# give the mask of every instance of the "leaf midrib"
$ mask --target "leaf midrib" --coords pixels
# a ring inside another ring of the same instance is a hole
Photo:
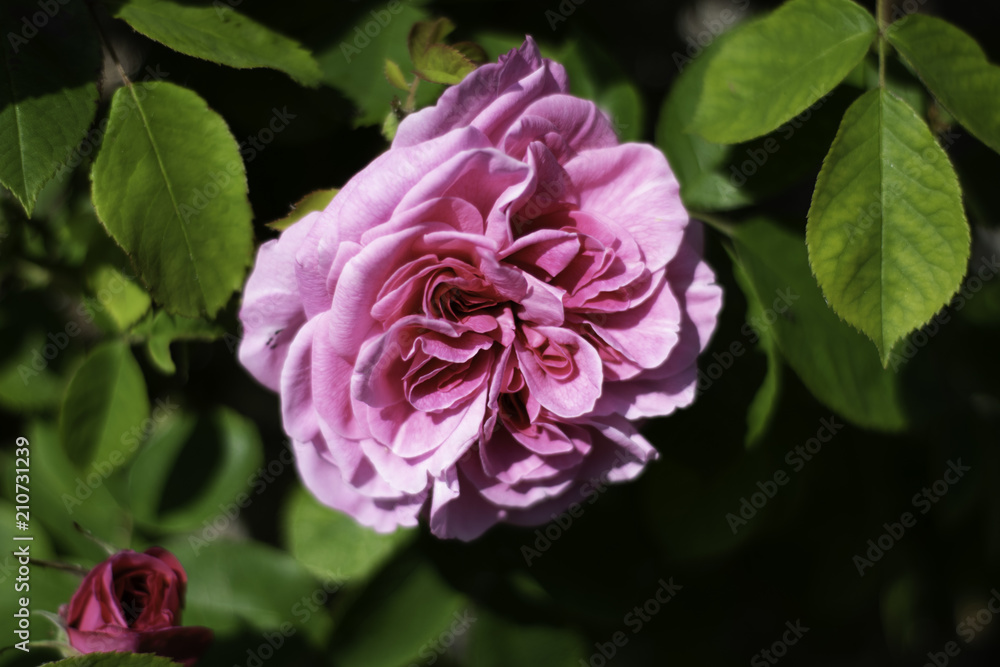
[[[129,83],[126,85],[134,101],[158,165],[174,211],[174,215],[182,234],[199,292],[204,309],[208,310],[208,298],[203,289],[197,263],[185,224],[179,210],[179,206],[158,147],[153,136],[152,130],[140,101],[135,93],[133,84]]]

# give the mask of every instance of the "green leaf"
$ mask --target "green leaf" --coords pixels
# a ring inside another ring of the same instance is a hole
[[[399,65],[394,61],[387,58],[385,61],[384,73],[387,81],[395,87],[403,91],[409,92],[409,85],[403,72]]]
[[[199,529],[200,539],[206,539],[206,528],[216,518],[228,525],[232,525],[244,508],[264,489],[255,484],[255,473],[263,463],[262,445],[254,423],[226,408],[219,408],[207,419],[197,420],[189,415],[178,415],[173,412],[174,406],[167,402],[158,420],[158,426],[128,472],[130,505],[137,521],[143,525],[168,533]],[[179,474],[186,481],[182,488],[174,488],[168,483]],[[192,465],[200,465],[197,470],[190,469]],[[216,528],[213,534],[221,532]]]
[[[888,365],[892,346],[908,332],[926,323],[950,298],[960,285],[970,252],[970,236],[956,175],[947,157],[927,127],[911,108],[887,91],[875,89],[858,99],[848,110],[818,178],[806,229],[810,264],[833,311],[874,340],[884,367]]]
[[[912,68],[932,93],[961,124],[980,140],[996,151],[1000,151],[1000,67],[989,63],[981,47],[965,32],[941,19],[924,15],[912,15],[890,25],[886,33],[889,41]]]
[[[236,142],[224,121],[194,92],[166,82],[136,83],[117,90],[113,98],[107,131],[92,172],[94,201],[98,215],[112,236],[129,254],[154,298],[169,310],[183,316],[214,315],[242,284],[252,249],[252,213],[247,196],[246,175]]]
[[[149,416],[149,403],[143,375],[128,346],[121,342],[109,342],[93,350],[71,379],[64,398],[59,419],[60,440],[69,458],[81,471],[93,463],[103,466],[121,467],[136,450],[129,446],[129,432],[136,428],[141,428]]]
[[[476,69],[476,65],[460,52],[445,44],[432,44],[421,59],[421,64],[415,72],[423,79],[435,83],[447,84],[451,85],[459,83],[468,74]]]
[[[159,370],[168,375],[173,375],[177,371],[170,352],[170,345],[177,341],[209,341],[225,335],[225,331],[221,326],[201,318],[188,318],[172,315],[162,309],[148,315],[132,329],[131,336],[145,339],[147,354],[150,360]]]
[[[292,211],[286,216],[267,224],[268,227],[277,231],[283,231],[310,213],[325,209],[340,190],[336,188],[316,190],[306,195],[295,204]]]
[[[801,236],[787,231],[769,220],[758,218],[735,226],[733,239],[740,263],[753,289],[752,295],[772,314],[762,321],[768,323],[783,357],[815,397],[846,419],[860,426],[885,431],[900,431],[907,425],[897,373],[882,369],[865,337],[840,320],[827,305],[810,271],[805,245]]]
[[[90,301],[94,309],[99,309],[110,317],[118,331],[125,331],[136,322],[150,309],[151,301],[149,294],[139,285],[134,282],[119,269],[109,264],[99,264],[88,271],[87,282],[89,290],[94,297]]]
[[[185,625],[199,625],[213,628],[218,638],[236,635],[247,626],[261,632],[274,630],[290,623],[296,633],[301,632],[313,642],[323,636],[329,628],[329,617],[316,611],[339,589],[336,583],[320,584],[294,559],[280,550],[257,542],[220,539],[204,544],[192,537],[179,537],[164,544],[184,565],[189,581],[184,620]]]
[[[355,22],[344,22],[347,27],[327,49],[317,55],[325,83],[341,91],[359,110],[354,122],[355,127],[381,125],[391,108],[391,104],[398,91],[384,76],[385,59],[390,59],[398,63],[410,61],[407,46],[409,29],[415,22],[427,19],[427,13],[421,8],[422,0],[412,0],[396,6],[397,13],[390,13],[389,22],[383,26],[368,13],[359,14]],[[444,88],[440,85],[422,81],[417,90],[416,107],[421,108],[432,103]]]
[[[118,7],[113,15],[130,23],[134,29],[150,38],[184,54],[236,68],[269,68],[282,71],[304,85],[312,87],[319,85],[322,74],[313,56],[296,41],[277,33],[234,10],[229,3],[217,3],[213,6],[190,6],[166,0],[114,0]]]
[[[765,434],[777,410],[782,383],[781,379],[782,363],[774,336],[767,324],[767,316],[763,307],[756,295],[750,280],[734,256],[733,270],[734,277],[747,299],[747,321],[758,338],[757,348],[766,355],[767,369],[763,382],[747,410],[747,430],[744,444],[749,448],[758,445]]]
[[[418,21],[413,24],[408,34],[407,43],[411,61],[419,70],[427,65],[426,56],[432,45],[442,43],[444,38],[456,29],[454,23],[444,16],[430,21]]]
[[[410,554],[405,559],[395,562],[369,585],[355,603],[345,612],[343,620],[336,630],[330,652],[336,665],[344,667],[397,667],[419,658],[424,660],[433,642],[454,626],[453,637],[469,630],[461,623],[469,604],[462,595],[450,588],[430,564]],[[386,633],[384,628],[392,628],[392,633]]]
[[[664,152],[680,183],[682,199],[687,206],[700,211],[726,210],[743,206],[753,202],[750,192],[735,183],[727,168],[731,160],[730,146],[708,141],[700,136],[686,131],[695,118],[709,63],[719,53],[718,48],[729,35],[725,34],[687,67],[675,81],[662,107],[656,129],[656,143]]]
[[[735,29],[708,66],[704,89],[693,121],[689,129],[716,143],[737,143],[767,134],[800,113],[836,86],[864,58],[877,32],[875,20],[867,11],[850,0],[791,0],[769,15],[749,22]]]
[[[415,536],[414,530],[401,530],[388,534],[381,534],[360,525],[348,515],[323,506],[309,493],[298,487],[289,500],[285,512],[285,544],[289,552],[318,576],[332,580],[350,580],[363,579],[375,572],[404,544]]]
[[[41,188],[51,179],[83,138],[96,112],[98,97],[96,82],[101,62],[100,46],[84,6],[79,3],[61,4],[57,13],[39,30],[27,18],[40,11],[37,3],[24,0],[5,2],[0,17],[0,34],[3,38],[0,48],[0,153],[0,182],[12,192],[30,217]]]
[[[178,664],[169,659],[151,654],[123,653],[113,652],[111,653],[92,653],[45,664],[51,667],[177,667]]]

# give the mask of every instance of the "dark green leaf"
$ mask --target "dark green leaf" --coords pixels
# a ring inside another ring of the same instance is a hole
[[[735,227],[734,241],[739,260],[753,288],[753,294],[765,309],[771,309],[772,331],[783,357],[817,399],[851,422],[864,427],[887,431],[899,431],[906,426],[898,375],[883,369],[865,337],[840,320],[827,305],[810,271],[803,239],[764,219],[755,219]]]
[[[166,0],[113,0],[119,5],[114,15],[128,22],[134,29],[150,38],[184,54],[238,68],[270,68],[283,71],[304,85],[315,86],[319,84],[322,75],[317,63],[310,53],[296,41],[279,34],[234,10],[230,3],[217,2],[212,6],[190,6]]]
[[[581,661],[586,665],[590,654],[589,647],[578,633],[568,629],[541,625],[519,625],[478,607],[475,612],[477,619],[471,633],[468,666],[473,667],[509,667],[513,665],[520,667],[577,667]]]
[[[175,415],[168,402],[158,422],[158,426],[129,471],[129,492],[132,509],[138,522],[166,533],[200,529],[201,540],[215,518],[231,526],[246,506],[263,490],[254,484],[256,472],[263,462],[262,447],[255,425],[235,412],[222,407],[196,427],[197,419],[186,415]],[[198,474],[205,479],[194,490],[186,487],[181,495],[167,486],[172,470],[190,478],[194,472],[184,469],[195,460],[205,467],[207,461],[215,461],[208,470],[201,469]],[[183,504],[162,510],[164,492],[172,492],[183,497]],[[213,534],[221,532],[216,528]]]
[[[223,120],[194,92],[169,83],[153,82],[125,86],[115,93],[105,140],[93,169],[93,196],[98,215],[117,242],[128,252],[155,299],[169,310],[184,316],[214,315],[242,284],[252,247],[251,209],[248,201],[246,177],[236,141]]]
[[[149,415],[149,403],[143,375],[128,346],[121,342],[110,342],[93,350],[71,380],[64,398],[59,420],[60,438],[70,460],[81,470],[93,464],[117,468],[123,465],[135,451],[128,436],[133,429],[142,427]]]
[[[889,26],[887,38],[935,96],[972,134],[996,151],[1000,151],[1000,67],[989,63],[981,47],[965,32],[941,19],[923,15],[912,15]]]
[[[845,78],[865,56],[877,32],[875,20],[867,11],[850,0],[791,0],[769,15],[749,22],[735,29],[708,66],[704,88],[690,130],[716,143],[737,143],[761,136],[777,128],[813,104]]]
[[[12,191],[30,217],[39,193],[46,182],[51,179],[83,138],[95,115],[98,97],[96,80],[100,67],[100,46],[85,7],[81,3],[61,4],[53,17],[43,13],[47,21],[41,30],[28,18],[39,11],[39,4],[25,0],[6,1],[0,12],[0,35],[4,36],[0,50],[0,156],[0,183]]]
[[[733,269],[734,275],[747,300],[747,321],[758,338],[757,348],[767,356],[767,368],[764,380],[747,411],[747,431],[745,441],[746,447],[753,447],[760,443],[776,413],[781,389],[782,362],[773,333],[768,326],[764,308],[758,299],[751,283],[745,272],[738,262],[734,262]]]
[[[877,89],[865,94],[848,110],[820,174],[813,197],[807,230],[810,264],[833,311],[874,340],[884,367],[888,365],[892,346],[908,332],[924,324],[951,299],[965,273],[970,250],[970,235],[957,178],[948,158],[927,127],[910,107],[887,91]]]
[[[257,542],[219,539],[202,544],[195,535],[170,541],[164,545],[183,563],[188,576],[188,592],[184,620],[185,625],[200,625],[212,628],[218,638],[237,634],[245,627],[266,631],[291,626],[294,633],[301,633],[315,643],[329,630],[330,622],[322,607],[339,589],[337,582],[319,583],[295,560],[280,550]]]
[[[430,655],[440,655],[431,648],[435,643],[439,646],[442,633],[451,632],[454,637],[468,631],[471,620],[468,604],[464,597],[449,587],[431,565],[413,556],[394,563],[368,586],[361,597],[345,613],[344,619],[335,632],[331,653],[336,665],[344,667],[398,667],[412,660],[427,660]],[[384,628],[392,628],[392,633],[386,633]]]
[[[401,530],[388,534],[381,534],[360,525],[350,516],[321,505],[309,492],[299,488],[291,496],[285,512],[285,544],[290,553],[317,575],[327,579],[344,581],[366,578],[381,567],[387,559],[414,536],[414,530]]]

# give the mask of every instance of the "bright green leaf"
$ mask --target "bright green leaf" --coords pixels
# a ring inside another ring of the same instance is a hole
[[[184,54],[236,68],[270,68],[282,71],[304,85],[315,86],[319,84],[322,74],[317,63],[310,53],[296,41],[277,33],[234,10],[228,3],[218,3],[214,6],[190,6],[166,0],[113,0],[119,5],[114,15],[130,24],[134,29],[150,38]]]
[[[92,653],[45,664],[50,667],[177,667],[177,664],[168,658],[160,657],[153,654],[116,653]]]
[[[887,38],[940,102],[976,137],[995,151],[1000,152],[1000,67],[989,63],[981,47],[965,32],[941,19],[924,15],[912,15],[892,24],[887,31]]]
[[[810,264],[833,311],[874,340],[884,367],[888,365],[893,345],[911,330],[926,323],[955,293],[965,272],[970,250],[970,235],[955,171],[926,125],[909,106],[887,91],[875,89],[861,97],[849,108],[819,176],[810,209],[807,236]]]
[[[96,112],[98,97],[96,81],[101,61],[100,46],[84,7],[79,2],[62,7],[47,23],[44,29],[36,29],[26,18],[39,11],[38,3],[25,0],[6,1],[0,16],[0,70],[0,183],[12,191],[30,217],[40,190],[57,172],[83,138]],[[29,38],[24,24],[28,24],[34,32]]]
[[[387,81],[395,87],[403,91],[409,91],[409,85],[403,72],[399,65],[394,61],[387,58],[385,61],[384,73]]]
[[[129,459],[136,449],[129,446],[128,435],[134,428],[141,428],[149,415],[149,403],[143,375],[128,346],[121,342],[110,342],[93,350],[71,380],[64,397],[59,421],[60,439],[69,459],[81,470],[93,464],[118,468]]]
[[[214,315],[242,284],[252,249],[252,227],[245,172],[236,142],[222,118],[210,110],[203,99],[194,92],[169,83],[151,82],[122,87],[113,97],[107,133],[93,169],[93,196],[98,215],[112,236],[132,258],[154,298],[172,312],[185,316]]]
[[[417,74],[426,81],[451,85],[459,83],[466,75],[476,69],[476,65],[460,52],[445,44],[432,44],[421,60],[422,66],[417,69]]]
[[[283,231],[310,213],[316,211],[324,210],[340,190],[338,188],[318,190],[308,194],[297,202],[290,213],[284,217],[267,224],[268,227],[277,231]]]
[[[149,309],[151,305],[150,296],[141,286],[129,279],[121,270],[110,264],[102,264],[92,268],[88,273],[87,280],[89,289],[94,298],[90,300],[93,308],[107,314],[113,321],[118,331],[124,331],[140,319]]]
[[[139,523],[164,532],[177,532],[201,528],[203,540],[205,524],[218,517],[228,525],[233,523],[250,500],[264,490],[253,484],[256,472],[263,463],[262,445],[254,423],[227,408],[220,408],[208,419],[197,420],[191,416],[174,414],[168,401],[158,425],[129,471],[129,487],[130,505]],[[189,480],[195,473],[189,467],[193,461],[199,464],[197,484],[179,489],[168,486],[171,477],[179,473]],[[245,500],[243,505],[236,504],[238,499]],[[171,494],[173,498],[162,498],[166,494]]]
[[[425,58],[427,53],[432,46],[441,43],[445,37],[455,29],[455,25],[448,18],[440,17],[430,21],[421,21],[415,22],[409,32],[407,40],[409,53],[411,60],[418,69],[422,69],[427,64]]]
[[[416,534],[411,530],[401,530],[388,534],[381,534],[358,524],[354,519],[345,514],[321,505],[313,496],[300,487],[291,495],[286,509],[284,525],[286,533],[285,544],[290,553],[320,577],[332,580],[353,580],[366,578],[381,567],[388,558]]]
[[[897,374],[882,368],[865,337],[840,320],[827,305],[810,271],[805,245],[801,236],[789,232],[765,219],[754,219],[735,227],[733,240],[741,264],[753,289],[753,294],[770,316],[762,321],[770,327],[782,356],[816,398],[846,419],[860,426],[885,431],[898,431],[906,426],[906,418]]]
[[[157,368],[166,374],[171,375],[177,371],[170,353],[170,345],[177,341],[210,341],[224,335],[226,331],[218,325],[201,318],[187,318],[173,315],[163,310],[151,313],[134,327],[131,332],[131,336],[145,339],[147,353],[150,359]]]
[[[767,16],[749,22],[735,29],[708,66],[704,89],[690,130],[716,143],[737,143],[761,136],[779,127],[814,103],[843,80],[865,56],[877,32],[875,20],[868,11],[850,0],[791,0]]]

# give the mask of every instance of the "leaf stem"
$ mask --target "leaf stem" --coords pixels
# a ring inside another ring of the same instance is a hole
[[[694,211],[689,211],[690,217],[701,221],[707,224],[714,229],[730,237],[734,236],[735,232],[734,226],[730,223],[722,219],[711,214]]]
[[[415,110],[417,90],[420,82],[420,77],[414,76],[413,82],[411,83],[407,99],[403,108],[407,113],[412,112]]]
[[[131,87],[132,84],[125,71],[116,52],[104,30],[101,19],[94,7],[91,1],[86,3],[91,15],[98,35],[103,46],[110,56],[116,67],[124,85]]]

